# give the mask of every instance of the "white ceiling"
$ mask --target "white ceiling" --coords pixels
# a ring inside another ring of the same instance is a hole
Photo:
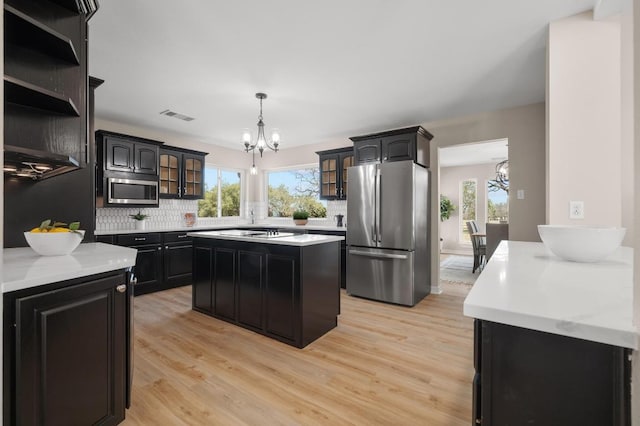
[[[342,138],[469,114],[544,101],[546,31],[548,22],[594,8],[596,0],[449,0],[328,0],[315,2],[294,0],[177,1],[105,0],[90,22],[90,75],[107,80],[96,93],[96,115],[100,118],[177,133],[209,143],[241,149],[241,134],[244,127],[255,131],[259,105],[253,94],[261,90],[269,94],[264,103],[264,119],[267,130],[277,126],[282,136],[281,148]],[[191,123],[159,115],[165,108],[196,118]]]
[[[495,140],[476,143],[464,144],[439,149],[439,163],[440,167],[445,167],[462,166],[480,164],[495,164],[508,158],[508,139]]]

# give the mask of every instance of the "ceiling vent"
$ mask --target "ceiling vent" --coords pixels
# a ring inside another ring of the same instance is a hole
[[[161,112],[160,113],[160,114],[178,119],[189,122],[195,120],[195,118],[178,113],[175,112],[167,109]]]

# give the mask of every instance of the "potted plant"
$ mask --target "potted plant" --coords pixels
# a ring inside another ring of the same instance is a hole
[[[293,218],[296,225],[306,225],[308,221],[309,214],[307,211],[303,210],[297,210],[293,212]]]
[[[443,221],[448,220],[453,212],[455,211],[455,206],[448,197],[444,195],[440,195],[440,220]],[[443,245],[443,239],[441,236],[440,241],[440,251],[442,251]]]
[[[140,210],[139,210],[137,214],[128,215],[135,220],[135,229],[138,230],[144,230],[145,228],[145,219],[149,216],[145,214],[142,214]]]

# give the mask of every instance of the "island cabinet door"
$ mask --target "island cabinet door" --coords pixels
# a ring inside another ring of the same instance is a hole
[[[264,280],[265,257],[264,253],[243,250],[239,250],[237,255],[238,263],[237,280],[238,322],[244,326],[262,331],[264,329],[263,318],[263,302]]]
[[[15,304],[16,325],[15,364],[15,418],[9,423],[21,425],[114,425],[124,420],[126,392],[126,350],[127,304],[126,281],[123,275],[92,280],[87,282],[16,299]]]
[[[293,342],[298,342],[300,333],[299,331],[301,319],[299,313],[299,279],[296,269],[297,257],[278,254],[266,254],[266,287],[265,298],[266,320],[266,333],[278,339]]]
[[[481,321],[482,327],[475,337],[481,339],[479,412],[482,425],[597,425],[628,426],[630,422],[630,363],[627,356],[628,350],[620,347],[485,321]]]
[[[192,303],[193,309],[209,314],[213,314],[213,291],[212,282],[213,272],[212,255],[213,249],[208,246],[195,246],[193,250],[193,267],[192,290]]]
[[[214,267],[213,274],[213,301],[214,315],[219,316],[227,320],[236,321],[236,291],[235,287],[236,281],[236,250],[232,249],[215,247],[213,254],[214,257],[213,262]]]

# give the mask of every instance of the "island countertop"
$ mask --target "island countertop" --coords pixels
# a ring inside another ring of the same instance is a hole
[[[137,253],[136,249],[122,247],[100,243],[82,243],[70,255],[62,256],[40,256],[29,247],[4,249],[3,253],[2,288],[3,293],[30,288],[43,285],[131,267],[135,265]]]
[[[159,228],[147,228],[143,230],[127,229],[105,230],[96,230],[95,235],[135,234],[142,233],[167,232],[174,232],[181,231],[194,232],[210,230],[235,229],[252,229],[256,228],[283,229],[291,230],[294,232],[319,231],[336,232],[343,232],[346,234],[346,227],[341,227],[322,225],[314,225],[310,224],[302,226],[273,223],[262,223],[250,224],[197,224],[191,227],[183,226]]]
[[[345,237],[339,236],[316,234],[297,234],[289,236],[280,236],[276,238],[259,238],[251,236],[231,235],[226,234],[229,230],[225,231],[191,232],[186,235],[196,238],[203,238],[256,243],[273,244],[277,245],[296,246],[308,246],[333,242],[345,240]]]
[[[464,315],[475,318],[504,324],[633,349],[638,349],[638,332],[632,323],[633,311],[633,286],[632,281],[633,249],[626,247],[621,247],[603,261],[596,263],[579,263],[562,260],[548,251],[542,243],[502,241],[482,272],[464,302]]]

